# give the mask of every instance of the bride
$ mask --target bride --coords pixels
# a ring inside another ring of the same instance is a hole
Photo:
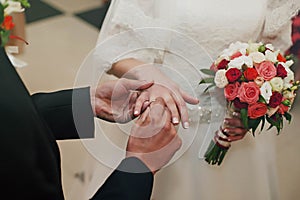
[[[260,41],[272,43],[277,49],[286,50],[291,44],[290,38],[291,26],[290,20],[300,7],[300,1],[293,0],[195,0],[113,0],[109,9],[100,33],[95,55],[98,60],[98,66],[104,66],[107,73],[120,77],[124,76],[144,80],[155,80],[156,86],[141,95],[144,100],[151,100],[158,96],[164,97],[168,102],[168,106],[172,113],[173,123],[183,122],[178,131],[184,142],[183,147],[170,165],[157,174],[152,197],[157,200],[168,200],[195,199],[209,200],[228,199],[237,200],[243,199],[272,200],[280,199],[280,191],[276,170],[275,137],[273,133],[263,134],[258,135],[255,139],[248,133],[243,140],[233,144],[226,156],[222,165],[218,167],[209,165],[203,160],[203,154],[213,134],[222,125],[224,118],[225,100],[212,90],[209,97],[203,93],[203,88],[197,85],[202,76],[198,71],[202,68],[208,68],[221,51],[231,43],[238,41]],[[197,95],[200,101],[199,105],[186,107],[185,102],[194,104],[198,101],[189,94]],[[114,37],[115,45],[104,46]],[[139,115],[142,105],[137,105],[135,114]],[[235,140],[243,139],[239,135]]]

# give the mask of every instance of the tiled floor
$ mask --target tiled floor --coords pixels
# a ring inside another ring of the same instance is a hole
[[[30,44],[25,49],[24,54],[18,57],[27,62],[29,66],[18,70],[21,76],[32,93],[39,91],[50,91],[72,87],[78,69],[85,57],[95,45],[101,23],[105,14],[107,7],[103,7],[101,0],[31,0],[32,8],[26,12],[28,24],[26,28],[27,35],[27,39]],[[282,195],[282,200],[299,199],[300,193],[299,189],[300,171],[300,160],[299,156],[300,148],[300,134],[298,123],[300,120],[300,102],[298,98],[298,103],[299,107],[293,110],[294,116],[293,123],[289,126],[285,128],[284,133],[278,137],[278,159],[279,173],[281,181]],[[88,181],[92,178],[85,174],[83,169],[88,169],[92,170],[95,166],[89,165],[93,159],[87,152],[81,143],[77,141],[59,142],[61,148],[63,163],[63,175],[65,195],[67,200],[82,200],[87,199],[86,192],[88,185]],[[105,177],[110,170],[103,168],[104,174],[98,174],[98,185]]]

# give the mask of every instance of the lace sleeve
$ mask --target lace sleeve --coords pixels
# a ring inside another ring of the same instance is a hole
[[[277,48],[284,50],[288,49],[291,45],[291,21],[292,17],[296,15],[300,8],[300,0],[268,0],[268,6],[265,20],[265,24],[262,36],[264,41],[273,43]]]
[[[129,58],[135,58],[143,61],[147,63],[152,62],[162,57],[162,51],[149,48],[147,48],[151,43],[155,43],[155,41],[148,41],[155,37],[144,37],[135,32],[136,29],[147,27],[157,27],[161,25],[161,20],[155,18],[153,13],[155,9],[153,7],[155,0],[113,0],[108,11],[100,32],[95,53],[99,62],[101,57],[102,62],[101,63],[105,71],[109,70],[112,64],[120,59]],[[96,49],[105,48],[102,46],[106,46],[106,51],[104,56],[102,51]],[[109,40],[110,40],[111,44],[110,46],[105,45],[101,45]],[[117,57],[113,58],[112,53],[119,54]],[[107,55],[110,51],[112,55]]]

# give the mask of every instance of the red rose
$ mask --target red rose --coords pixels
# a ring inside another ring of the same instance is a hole
[[[278,92],[273,92],[273,93],[270,99],[269,104],[270,107],[275,108],[281,104],[283,97],[283,95]]]
[[[239,52],[234,53],[230,58],[232,60],[241,56],[242,56],[242,53],[238,51]]]
[[[257,78],[258,74],[255,68],[247,68],[244,72],[244,74],[245,78],[249,81],[255,80]]]
[[[238,109],[247,108],[248,106],[248,104],[246,103],[241,102],[239,99],[240,98],[235,98],[233,102],[234,103],[234,107]]]
[[[283,114],[289,110],[289,107],[282,104],[280,104],[279,107],[278,112],[283,115]]]
[[[285,66],[284,68],[281,64],[278,64],[277,69],[277,76],[283,78],[287,77],[287,71],[285,70]]]
[[[251,105],[249,105],[248,110],[248,116],[252,119],[256,119],[263,116],[267,113],[267,106],[263,103],[259,102]]]
[[[231,68],[225,73],[227,74],[225,74],[229,82],[232,82],[230,83],[237,81],[242,75],[242,73],[239,69],[235,68]]]
[[[235,83],[228,84],[225,88],[224,90],[224,94],[227,100],[231,101],[237,97],[239,89],[240,84],[239,82],[235,82]]]
[[[227,66],[230,61],[229,61],[225,59],[223,59],[217,66],[217,67],[219,70],[222,69],[226,69]]]
[[[264,80],[268,81],[275,77],[277,73],[277,72],[276,68],[272,62],[268,61],[263,61],[265,62],[261,62],[256,68],[257,71],[260,76],[264,78]]]
[[[243,82],[240,87],[238,96],[241,102],[245,102],[249,104],[253,104],[257,102],[259,98],[260,93],[260,89],[259,88],[256,84],[257,83],[251,82]]]
[[[13,29],[14,25],[15,26],[13,22],[12,16],[9,16],[9,15],[5,17],[3,23],[2,22],[2,27],[7,30],[9,30]]]

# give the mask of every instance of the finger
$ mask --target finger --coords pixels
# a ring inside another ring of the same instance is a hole
[[[166,104],[168,108],[171,113],[172,119],[172,123],[176,125],[179,124],[180,117],[176,103],[172,97],[166,97],[165,100]]]
[[[225,133],[230,137],[230,136],[245,135],[247,132],[247,130],[242,128],[226,128],[222,131]]]
[[[134,114],[134,116],[138,116],[142,111],[142,109],[144,102],[149,100],[149,93],[147,91],[143,91],[137,99],[135,103]]]
[[[183,129],[184,127],[185,129],[189,128],[189,120],[188,113],[185,101],[183,99],[181,96],[182,95],[173,94],[173,98],[175,99],[177,107],[180,113],[180,117],[182,122]]]
[[[144,90],[152,86],[154,82],[152,81],[139,80],[135,80],[122,78],[120,80],[121,82],[127,90]]]
[[[185,102],[190,103],[188,104],[192,104],[194,105],[199,103],[199,100],[196,98],[190,95],[186,92],[180,89],[180,91],[181,95]]]
[[[136,123],[139,125],[145,125],[146,122],[147,124],[149,120],[150,122],[149,117],[150,110],[149,107],[141,114]]]
[[[162,120],[161,119],[165,111],[165,107],[166,105],[164,101],[160,96],[159,98],[158,98],[150,104],[150,113],[149,113],[151,120],[153,120],[154,123],[157,123]]]
[[[224,124],[228,126],[235,127],[244,128],[244,126],[241,120],[237,118],[225,118],[224,123]]]
[[[240,118],[241,118],[241,114],[238,112],[234,112],[232,113],[233,117]]]
[[[239,135],[237,136],[232,136],[228,137],[228,141],[230,141],[231,142],[240,140],[244,138],[244,135]]]

